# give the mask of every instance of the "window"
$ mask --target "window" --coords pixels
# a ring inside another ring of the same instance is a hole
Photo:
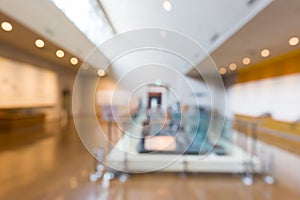
[[[113,36],[113,32],[104,15],[97,1],[98,0],[75,0],[77,1],[71,0],[52,0],[53,3],[73,22],[78,28],[82,32],[96,45],[99,45],[105,41]]]

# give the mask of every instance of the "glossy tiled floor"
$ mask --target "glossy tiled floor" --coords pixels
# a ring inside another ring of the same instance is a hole
[[[155,173],[131,175],[129,179],[124,183],[120,182],[117,178],[108,185],[103,183],[101,180],[96,183],[89,182],[89,176],[93,169],[94,160],[80,142],[72,123],[63,127],[56,123],[47,125],[44,131],[33,130],[17,130],[13,132],[0,131],[0,200],[7,200],[90,200],[113,199],[143,199],[204,199],[212,200],[219,199],[226,200],[241,199],[245,200],[274,199],[299,199],[300,195],[284,187],[278,183],[272,186],[266,185],[257,177],[254,186],[246,186],[242,184],[239,176],[235,175],[222,175],[190,174],[183,176],[176,174]]]

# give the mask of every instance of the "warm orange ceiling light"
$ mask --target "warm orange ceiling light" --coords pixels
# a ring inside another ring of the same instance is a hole
[[[70,60],[70,63],[73,65],[77,65],[78,63],[78,59],[76,57],[72,57]]]
[[[265,49],[261,51],[261,56],[264,57],[268,57],[270,55],[270,51],[267,49]]]
[[[43,40],[39,39],[38,39],[35,41],[35,45],[39,48],[43,48],[45,44]]]
[[[219,73],[222,75],[226,74],[227,71],[226,68],[223,67],[219,69]]]
[[[234,63],[233,63],[229,65],[229,69],[232,71],[236,70],[237,69],[237,65]]]
[[[97,74],[101,77],[105,76],[105,71],[103,69],[99,69],[97,72]]]
[[[12,26],[9,22],[2,22],[1,24],[1,28],[5,31],[9,32],[12,31],[13,27]]]
[[[56,56],[59,58],[63,58],[64,56],[64,51],[60,50],[57,50],[56,52]]]
[[[242,63],[245,65],[247,65],[251,63],[251,59],[249,57],[245,57],[244,59],[243,57]]]
[[[299,42],[299,38],[297,37],[292,37],[291,39],[290,37],[289,44],[292,46],[296,46]]]

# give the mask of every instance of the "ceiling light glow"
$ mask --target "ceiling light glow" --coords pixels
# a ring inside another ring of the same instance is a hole
[[[261,56],[264,57],[268,57],[270,55],[270,51],[267,49],[265,49],[261,51]]]
[[[251,63],[251,59],[249,57],[245,57],[244,59],[243,57],[242,63],[245,65],[247,65]]]
[[[163,8],[166,10],[164,11],[170,12],[172,9],[172,4],[168,1],[167,0],[163,2]]]
[[[296,46],[299,42],[299,38],[297,37],[292,37],[291,39],[290,37],[289,44],[292,46]]]
[[[57,50],[56,52],[56,56],[59,58],[63,58],[64,56],[64,51],[60,50]]]
[[[45,44],[43,40],[39,39],[38,39],[35,41],[35,45],[39,48],[43,48]]]
[[[237,65],[234,63],[233,63],[229,65],[229,69],[232,71],[236,70],[237,69]]]
[[[10,32],[8,31],[12,31],[12,27],[13,28],[11,24],[8,22],[2,22],[1,24],[1,28],[5,31]]]
[[[73,65],[77,65],[78,63],[78,59],[76,57],[72,57],[70,60],[70,63]]]
[[[226,74],[227,71],[226,68],[223,67],[219,69],[219,73],[222,75]]]
[[[105,76],[105,71],[103,69],[99,69],[97,72],[97,74],[101,77]]]

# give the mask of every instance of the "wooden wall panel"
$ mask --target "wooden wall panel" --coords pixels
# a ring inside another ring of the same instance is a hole
[[[271,117],[259,118],[243,115],[235,115],[234,129],[238,130],[238,122],[245,122],[248,124],[247,135],[250,135],[251,129],[250,124],[256,122],[257,124],[257,138],[264,142],[278,147],[293,153],[300,155],[300,123],[292,123],[284,122],[272,119]]]
[[[238,72],[237,82],[240,83],[252,81],[259,80],[267,78],[271,78],[286,75],[297,73],[300,73],[300,49],[296,50],[288,53],[265,61],[245,68],[240,69]]]

